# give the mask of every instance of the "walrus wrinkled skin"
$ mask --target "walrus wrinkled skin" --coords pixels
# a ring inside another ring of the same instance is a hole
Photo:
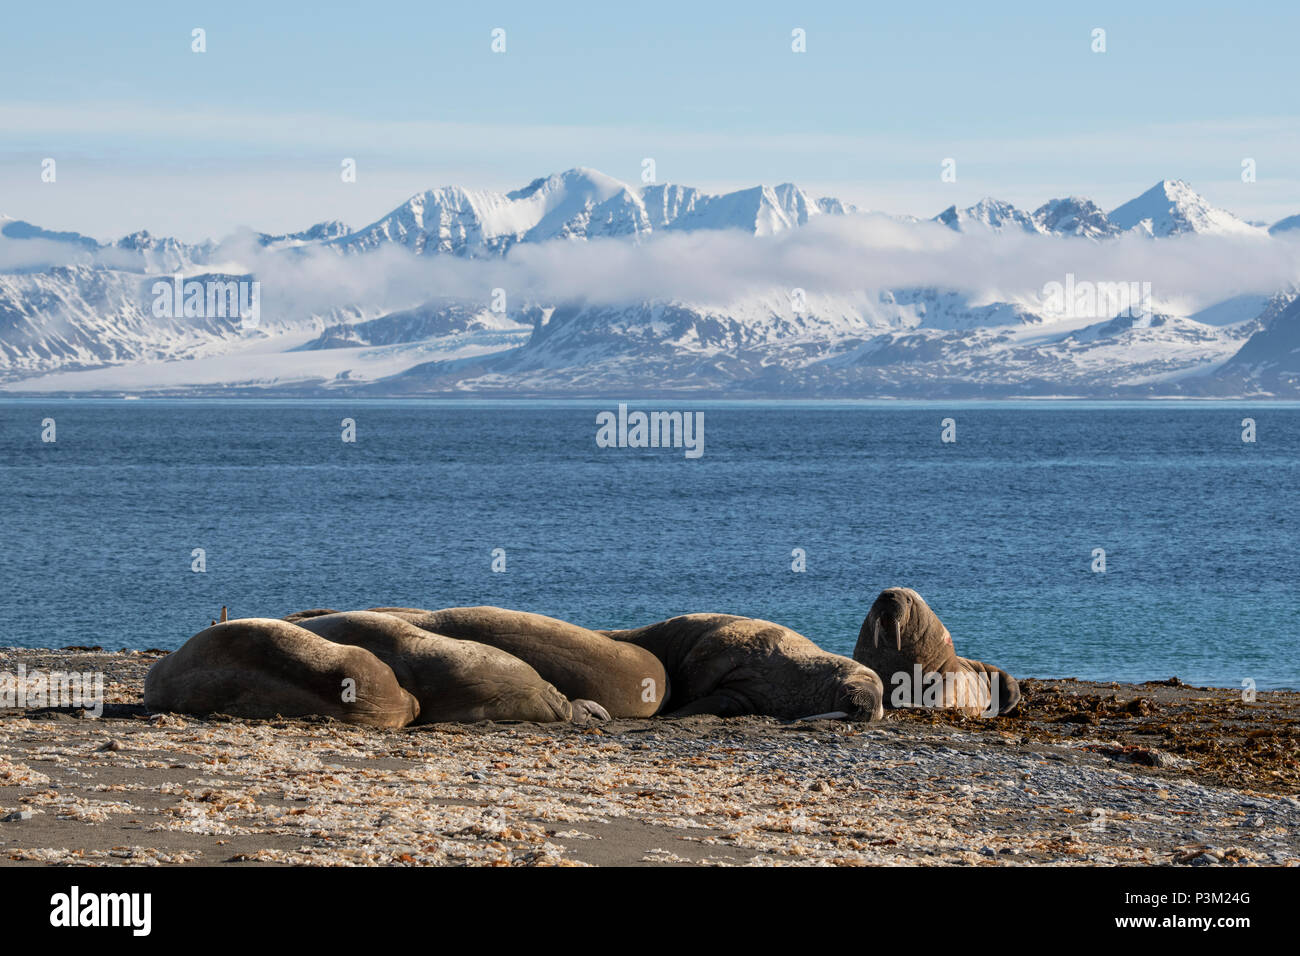
[[[475,641],[496,647],[525,661],[569,699],[597,702],[611,717],[650,717],[659,711],[670,685],[663,665],[654,654],[632,645],[617,642],[600,633],[543,615],[488,606],[451,608],[435,611],[407,608],[371,608],[376,612],[397,616],[424,630],[461,640]]]
[[[477,642],[450,638],[418,627],[391,614],[358,611],[300,617],[298,626],[334,643],[362,647],[390,667],[400,685],[419,701],[418,723],[493,720],[551,722],[572,720],[573,704],[524,661],[500,649]]]
[[[215,624],[193,636],[181,648],[156,662],[144,679],[144,705],[150,710],[202,715],[217,713],[248,718],[330,716],[349,723],[386,728],[402,727],[420,715],[417,699],[401,687],[392,669],[364,648],[333,643],[292,623],[270,619],[251,618]]]
[[[600,632],[620,643],[636,645],[649,651],[663,663],[669,678],[668,718],[710,713],[721,716],[763,715],[792,720],[815,716],[870,720],[882,717],[883,684],[871,669],[848,658],[824,651],[810,640],[784,626],[762,620],[722,614],[688,614],[640,628]]]
[[[873,669],[891,686],[885,700],[889,707],[925,706],[959,710],[973,716],[1005,714],[1015,707],[1020,697],[1018,682],[1007,672],[992,665],[958,656],[947,628],[916,591],[909,588],[887,588],[876,598],[861,628],[853,658]]]

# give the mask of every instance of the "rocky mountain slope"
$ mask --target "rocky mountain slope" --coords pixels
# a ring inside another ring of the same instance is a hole
[[[0,218],[0,386],[11,393],[151,391],[183,393],[244,387],[296,392],[362,388],[376,394],[686,394],[808,396],[1267,394],[1300,398],[1300,322],[1295,293],[1300,257],[1293,216],[1266,231],[1215,207],[1180,180],[1164,181],[1108,213],[1082,196],[1052,199],[1030,212],[992,198],[924,220],[875,218],[838,199],[814,196],[789,183],[715,194],[676,184],[631,185],[582,167],[546,177],[507,193],[446,187],[420,193],[356,231],[334,220],[283,236],[253,233],[193,245],[141,232],[109,242]],[[1029,248],[1068,263],[1113,248],[1174,261],[1208,247],[1196,243],[1224,243],[1224,253],[1281,262],[1275,287],[1239,288],[1234,267],[1222,265],[1222,296],[1167,287],[1142,309],[1051,309],[1036,286],[979,283],[986,263],[1015,263]],[[792,288],[762,264],[773,249],[805,271],[844,253],[849,270],[883,256],[947,256],[976,278],[841,281],[835,288]],[[678,271],[718,261],[746,283],[710,296],[707,271],[688,296],[677,292],[612,294],[598,263],[635,263],[664,249],[684,249]],[[248,329],[233,316],[160,314],[157,282],[179,275],[189,282],[234,281],[266,284],[262,321]],[[576,243],[607,256],[583,261],[563,294],[536,289],[495,289],[498,273],[455,271],[531,267],[543,279],[563,270]],[[437,292],[444,277],[482,276],[482,295]],[[347,292],[307,294],[329,279]]]

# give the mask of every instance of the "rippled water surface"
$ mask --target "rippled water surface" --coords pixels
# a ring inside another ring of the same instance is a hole
[[[705,414],[704,455],[692,461],[679,449],[608,449],[595,443],[597,403],[90,401],[0,401],[0,488],[6,508],[0,563],[0,645],[175,648],[228,604],[233,616],[278,616],[305,607],[501,605],[539,611],[591,626],[632,626],[690,611],[724,611],[778,620],[838,652],[849,653],[873,596],[883,587],[903,583],[921,591],[951,629],[959,652],[996,662],[1017,675],[1137,680],[1169,677],[1217,685],[1299,686],[1300,408],[1281,405],[927,404],[635,404],[633,409],[685,408]],[[943,418],[956,419],[957,442],[940,441]],[[343,418],[356,420],[356,443],[341,441]],[[1242,421],[1257,422],[1257,442],[1242,442]],[[806,572],[790,570],[796,547],[806,552]],[[45,418],[55,419],[56,442],[41,441]],[[1106,573],[1092,571],[1095,548],[1105,549]],[[494,574],[492,551],[504,548],[506,571]],[[191,570],[196,547],[206,552],[206,572]]]

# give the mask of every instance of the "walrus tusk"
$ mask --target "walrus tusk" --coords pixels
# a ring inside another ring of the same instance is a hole
[[[901,625],[896,618],[893,624],[896,641],[896,649],[901,652]]]
[[[220,620],[220,622],[227,622],[228,618],[226,606],[222,606]]]
[[[841,711],[833,711],[829,712],[797,718],[795,722],[808,721],[820,719],[843,719],[849,716],[847,712]]]
[[[878,617],[874,624],[873,635],[873,646],[878,648],[880,633],[880,625]]]

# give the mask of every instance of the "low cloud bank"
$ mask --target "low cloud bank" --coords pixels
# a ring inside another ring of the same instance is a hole
[[[396,245],[360,255],[342,255],[329,246],[268,251],[247,234],[234,236],[220,243],[210,264],[189,271],[251,273],[262,283],[263,307],[285,315],[310,315],[354,306],[375,314],[443,298],[490,303],[494,289],[504,289],[511,308],[523,302],[614,305],[653,300],[676,300],[720,306],[779,290],[803,289],[808,299],[914,287],[936,287],[968,294],[974,301],[1041,301],[1044,287],[1069,275],[1091,282],[1149,283],[1154,299],[1189,312],[1240,294],[1270,294],[1300,282],[1300,237],[1191,235],[1155,241],[1133,234],[1102,242],[1026,234],[958,233],[932,222],[906,223],[878,215],[820,216],[804,227],[761,239],[739,231],[668,233],[636,240],[605,239],[516,245],[501,259],[467,259],[446,255],[416,256]],[[0,239],[0,272],[27,271],[61,264],[135,270],[143,268],[139,254],[113,247],[90,251],[62,241]]]

